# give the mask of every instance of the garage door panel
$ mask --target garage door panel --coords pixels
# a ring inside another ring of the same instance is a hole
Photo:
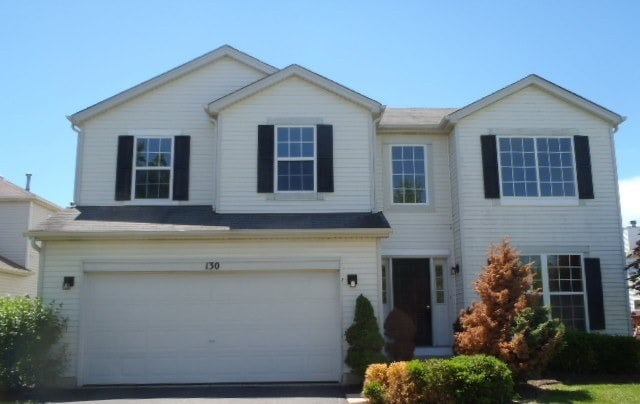
[[[337,272],[300,271],[296,272],[179,273],[93,273],[87,275],[87,293],[83,300],[83,332],[85,344],[83,355],[83,384],[146,383],[182,383],[300,381],[338,381],[341,375],[341,332]]]

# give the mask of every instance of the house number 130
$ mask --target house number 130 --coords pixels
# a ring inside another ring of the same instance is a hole
[[[219,270],[220,268],[220,262],[216,261],[205,262],[205,269],[208,270]]]

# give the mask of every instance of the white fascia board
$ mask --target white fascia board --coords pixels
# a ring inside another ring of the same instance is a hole
[[[344,98],[371,111],[372,114],[381,114],[385,107],[380,103],[333,81],[300,66],[294,64],[227,95],[220,98],[208,104],[206,112],[215,117],[224,109],[267,88],[277,84],[291,77],[295,76],[307,81],[317,86]]]
[[[230,46],[225,45],[166,72],[106,99],[91,106],[72,115],[67,117],[74,125],[78,125],[82,122],[98,114],[125,102],[162,85],[185,75],[193,71],[224,57],[228,57],[245,64],[267,75],[274,74],[278,69],[261,61]]]
[[[0,273],[2,273],[20,276],[27,276],[32,275],[35,273],[31,270],[27,269],[23,269],[5,268],[0,267]]]
[[[481,109],[486,107],[529,86],[535,86],[569,103],[593,114],[608,122],[615,127],[622,123],[626,118],[566,89],[565,89],[535,74],[532,74],[520,80],[472,103],[454,112],[443,119],[443,124],[447,122],[455,124],[461,119],[476,112]]]
[[[242,230],[231,230],[227,228],[223,228],[216,230],[170,231],[103,231],[53,232],[31,231],[24,234],[41,241],[88,240],[190,240],[213,239],[253,239],[328,238],[386,238],[392,233],[391,229],[370,228],[342,229],[279,229],[257,230],[250,229]]]

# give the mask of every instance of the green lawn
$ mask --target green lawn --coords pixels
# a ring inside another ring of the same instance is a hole
[[[636,403],[640,403],[640,379],[636,382],[629,381],[619,382],[567,382],[552,382],[550,381],[539,383],[532,398],[530,394],[522,397],[530,400],[523,400],[530,403],[613,403],[617,404]]]

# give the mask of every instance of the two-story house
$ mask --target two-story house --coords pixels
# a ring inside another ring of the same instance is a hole
[[[68,117],[79,136],[74,207],[58,214],[31,233],[44,251],[43,296],[61,303],[70,323],[65,337],[73,357],[67,375],[75,384],[179,383],[305,381],[342,381],[349,370],[343,362],[347,346],[342,335],[352,321],[356,296],[363,294],[371,300],[381,324],[392,309],[403,310],[416,323],[418,354],[445,354],[452,349],[452,326],[459,311],[475,299],[473,283],[486,260],[487,247],[508,235],[527,260],[536,261],[545,302],[570,327],[616,334],[629,334],[613,136],[623,117],[539,77],[532,75],[460,109],[393,109],[295,64],[279,70],[226,45],[216,50]]]
[[[0,296],[11,295],[15,296],[22,295],[36,296],[39,276],[39,253],[24,234],[30,229],[53,214],[61,210],[59,206],[31,192],[28,185],[25,190],[0,176]]]

